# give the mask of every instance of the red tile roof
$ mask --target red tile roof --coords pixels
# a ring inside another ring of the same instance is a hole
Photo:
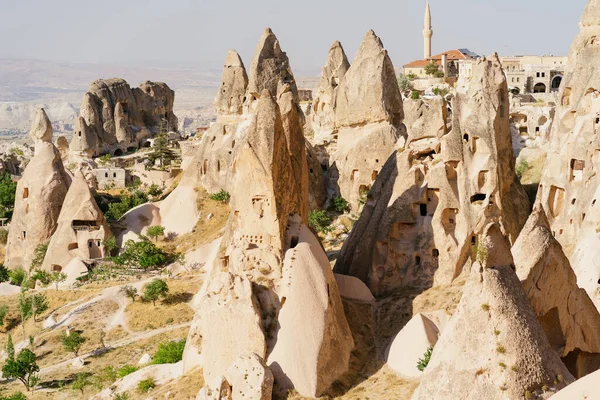
[[[450,50],[433,56],[429,59],[425,60],[416,60],[408,64],[404,65],[404,67],[420,67],[420,68],[424,67],[432,61],[434,61],[438,66],[441,65],[441,60],[443,55],[446,54],[449,61],[453,61],[465,59],[472,59],[474,58],[464,53],[457,49],[453,49],[455,50]]]

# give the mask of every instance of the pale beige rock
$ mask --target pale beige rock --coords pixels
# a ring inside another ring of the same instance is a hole
[[[515,241],[528,216],[529,201],[514,172],[514,159],[509,131],[507,84],[499,61],[495,55],[488,59],[482,59],[474,67],[468,90],[454,96],[451,130],[447,131],[438,123],[444,115],[442,101],[431,101],[428,108],[421,105],[422,120],[437,120],[429,133],[419,128],[409,133],[406,148],[401,148],[388,159],[369,194],[364,196],[365,205],[361,215],[343,246],[335,266],[334,272],[357,277],[367,284],[375,297],[383,296],[400,288],[411,287],[427,288],[439,284],[447,284],[469,270],[474,257],[472,247],[478,245],[478,237],[489,222],[500,222],[503,234]],[[411,126],[420,126],[420,122],[414,121]]]
[[[205,386],[201,389],[196,398],[196,400],[232,400],[232,392],[231,387],[229,383],[224,376],[220,376],[213,379]]]
[[[261,325],[260,313],[256,299],[252,291],[252,285],[250,281],[239,276],[235,276],[229,273],[216,273],[208,284],[199,311],[199,320],[202,326],[202,357],[204,374],[206,382],[225,374],[227,370],[242,354],[255,353],[263,358],[266,354],[265,340]],[[187,364],[185,368],[191,368]]]
[[[280,289],[281,307],[278,318],[279,328],[275,345],[268,358],[269,365],[280,388],[295,388],[301,395],[309,397],[319,397],[337,379],[347,371],[351,352],[354,346],[351,332],[345,317],[340,295],[326,255],[317,239],[307,227],[301,224],[299,217],[291,218],[288,235],[294,235],[297,245],[286,252]]]
[[[247,399],[266,400],[271,400],[274,379],[270,370],[265,364],[261,357],[255,354],[239,357],[228,369],[225,374],[227,381],[231,385],[232,400],[243,400]]]
[[[417,366],[420,359],[422,359],[429,348],[435,346],[441,333],[437,326],[429,318],[419,313],[411,319],[393,339],[386,353],[385,360],[388,366],[400,375],[411,378],[417,378],[421,376],[423,372],[418,370]]]
[[[222,83],[215,101],[216,108],[219,115],[241,114],[243,110],[243,105],[246,93],[246,88],[248,84],[248,79],[245,68],[240,56],[235,50],[230,50],[226,58],[222,78]]]
[[[367,286],[358,278],[351,276],[338,274],[334,274],[341,297],[349,300],[370,303],[374,303],[375,299]]]
[[[87,124],[83,117],[79,117],[75,125],[75,130],[69,146],[71,152],[82,155],[89,158],[94,155],[98,146],[97,143],[97,138],[95,133]]]
[[[574,376],[580,377],[597,369],[600,363],[600,315],[585,291],[577,286],[577,279],[560,245],[553,236],[543,208],[538,203],[512,249],[517,274],[533,308],[553,348],[560,354]]]
[[[51,142],[53,133],[52,126],[50,121],[43,108],[36,109],[36,111],[32,125],[29,134],[30,137],[37,141],[40,140],[46,142]]]
[[[574,379],[551,346],[533,311],[514,271],[507,240],[503,238],[497,225],[490,225],[486,230],[482,244],[488,251],[483,267],[477,263],[464,290],[458,309],[446,327],[435,347],[429,363],[423,374],[418,392],[413,395],[413,399],[511,399],[524,398],[528,391],[530,399],[541,399],[571,383]]]
[[[48,242],[56,229],[61,208],[72,178],[64,168],[59,152],[51,142],[51,137],[44,135],[37,135],[38,139],[35,145],[35,154],[30,161],[17,185],[15,205],[6,247],[5,265],[10,268],[22,267],[26,269],[30,267],[34,252],[37,246]],[[45,113],[41,110],[39,119],[44,120]]]
[[[106,255],[103,241],[112,236],[112,232],[94,198],[81,171],[76,171],[72,182],[63,203],[56,230],[51,239],[42,266],[43,270],[60,272],[74,259],[85,261],[102,258]]]
[[[600,395],[598,392],[598,382],[600,379],[600,371],[596,371],[572,383],[551,397],[550,400],[596,400],[600,399]]]
[[[595,66],[600,60],[600,55],[597,50],[600,27],[600,0],[590,0],[583,14],[580,25],[580,32],[573,41],[570,51],[566,70],[560,87],[559,96],[560,102],[557,106],[550,136],[550,145],[539,188],[538,197],[547,213],[552,232],[561,245],[577,277],[579,287],[584,289],[600,311],[600,293],[599,289],[600,269],[600,238],[596,230],[600,222],[600,209],[597,201],[600,197],[600,177],[598,177],[600,140],[598,136],[600,109],[600,77],[595,71]]]

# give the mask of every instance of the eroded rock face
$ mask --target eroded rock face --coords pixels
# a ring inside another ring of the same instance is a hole
[[[600,121],[600,78],[593,67],[600,61],[598,36],[600,32],[600,0],[590,0],[585,10],[580,25],[580,32],[572,44],[566,69],[559,94],[560,102],[557,107],[555,119],[552,126],[549,150],[538,193],[538,197],[547,213],[552,232],[561,245],[577,276],[579,287],[584,288],[598,309],[600,309],[600,290],[599,292],[600,265],[597,261],[600,257],[600,239],[596,230],[600,220],[600,210],[596,199],[600,199],[598,170],[600,161],[600,141],[597,133]]]
[[[74,259],[85,261],[106,257],[106,253],[103,242],[112,235],[111,231],[88,186],[86,179],[81,171],[76,171],[72,182],[63,203],[56,231],[51,239],[41,269],[48,271],[63,271],[68,264]],[[69,278],[75,279],[79,276]]]
[[[226,58],[222,78],[222,84],[215,101],[218,115],[238,115],[242,114],[248,80],[245,68],[241,58],[235,50],[230,50]]]
[[[600,363],[600,315],[585,291],[577,286],[577,279],[560,245],[553,236],[543,208],[539,204],[534,210],[512,249],[517,274],[533,308],[553,348],[560,354],[574,376],[580,377],[597,369]]]
[[[526,220],[529,209],[529,201],[514,172],[514,161],[509,130],[507,85],[498,59],[496,54],[489,59],[481,59],[476,66],[467,91],[457,94],[453,101],[452,123],[444,122],[444,105],[435,101],[420,105],[422,115],[411,124],[415,128],[409,133],[405,148],[397,151],[388,159],[367,196],[362,214],[345,243],[335,266],[335,272],[358,277],[367,284],[375,296],[381,296],[403,287],[428,288],[435,284],[449,283],[470,268],[473,250],[478,245],[478,237],[489,222],[496,221],[501,225],[504,234],[514,242]],[[437,121],[432,124],[421,121]]]
[[[52,126],[50,121],[43,108],[41,108],[36,110],[35,116],[32,125],[31,129],[29,133],[30,137],[36,141],[51,142],[53,133]]]
[[[35,249],[38,245],[47,243],[56,229],[61,208],[71,181],[70,177],[63,165],[60,153],[52,143],[51,125],[43,122],[48,120],[42,108],[37,114],[31,133],[32,137],[35,141],[35,153],[30,161],[17,185],[15,205],[7,242],[5,265],[10,268],[22,267],[26,269],[30,267]],[[49,125],[50,135],[46,132]]]
[[[356,209],[373,184],[383,165],[393,151],[399,139],[407,136],[402,122],[404,114],[401,97],[392,63],[381,41],[373,31],[369,31],[363,39],[353,63],[341,79],[335,95],[334,118],[335,134],[338,142],[328,148],[330,168],[338,173],[337,185],[342,196]],[[324,79],[327,72],[325,68]]]
[[[298,139],[302,132],[293,129],[297,116],[293,107],[294,101],[290,91],[282,92],[279,105],[267,88],[263,89],[259,97],[253,99],[247,112],[244,135],[239,137],[233,157],[230,175],[232,213],[226,227],[218,260],[212,268],[214,274],[227,273],[236,280],[246,280],[251,286],[251,295],[256,297],[255,307],[262,338],[266,343],[266,349],[251,348],[255,342],[224,336],[224,327],[209,328],[201,310],[212,307],[201,306],[197,312],[198,318],[192,327],[184,355],[186,370],[201,361],[196,355],[200,346],[196,338],[203,337],[200,351],[205,375],[212,377],[222,375],[225,366],[234,362],[234,357],[254,353],[263,358],[270,353],[269,364],[277,363],[278,367],[275,378],[280,388],[296,388],[307,395],[317,397],[347,370],[349,357],[353,342],[343,311],[341,300],[325,252],[314,235],[303,223],[305,219],[302,213],[308,203],[308,184],[308,172],[299,173],[294,167],[307,162],[298,157],[297,150],[304,151],[304,142]],[[219,318],[225,321],[235,321],[236,308],[220,300]],[[296,329],[299,314],[306,315],[304,329]],[[211,335],[211,340],[207,343],[205,329],[219,330],[220,335]],[[236,296],[240,299],[239,306],[249,307],[248,296]],[[210,301],[207,292],[200,292],[201,302]],[[216,319],[209,326],[224,324]],[[211,276],[207,282],[212,282],[217,277]],[[239,331],[239,322],[232,329]],[[272,82],[267,79],[259,79],[260,82]],[[300,310],[301,306],[309,304],[305,310]],[[316,293],[316,297],[307,296],[310,293]]]
[[[177,130],[177,119],[173,112],[174,93],[165,83],[145,82],[138,87],[132,89],[127,82],[121,79],[98,80],[92,83],[82,102],[80,113],[87,127],[82,126],[81,121],[69,148],[75,153],[83,152],[85,156],[93,149],[95,155],[108,152],[112,154],[121,154],[130,147],[137,148],[143,139],[158,131],[161,125],[166,129]],[[86,132],[88,128],[90,133]]]
[[[413,399],[469,399],[544,398],[571,383],[574,379],[551,346],[533,311],[513,269],[508,243],[500,243],[504,239],[497,225],[489,225],[482,243],[490,256],[486,257],[483,265],[478,264],[465,288],[457,312],[448,323],[434,349],[432,356]]]
[[[274,379],[270,370],[265,364],[262,358],[255,354],[240,357],[226,372],[226,380],[230,383],[232,390],[232,400],[238,400],[252,399],[261,400],[271,400]]]

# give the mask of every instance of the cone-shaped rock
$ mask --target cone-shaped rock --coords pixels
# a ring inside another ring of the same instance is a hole
[[[60,153],[51,142],[52,134],[51,129],[48,137],[44,122],[39,126],[39,122],[45,120],[45,114],[42,110],[36,118],[32,132],[38,132],[34,155],[25,169],[22,178],[18,181],[14,209],[7,242],[5,264],[10,268],[24,267],[28,271],[37,246],[48,243],[57,226],[58,219],[71,179],[69,175],[64,168]],[[38,130],[40,126],[44,127]],[[44,133],[40,134],[43,129]]]
[[[107,255],[104,246],[104,241],[113,235],[88,186],[86,179],[81,171],[77,171],[66,195],[58,220],[58,226],[49,244],[42,266],[42,270],[53,271],[63,271],[72,260],[85,261],[102,258]],[[74,279],[79,276],[69,277]]]
[[[497,225],[491,225],[486,232],[482,244],[490,255],[485,262],[486,267],[475,269],[464,289],[461,301],[455,314],[449,322],[438,341],[413,399],[430,399],[443,400],[466,399],[511,399],[524,398],[541,399],[571,383],[574,379],[551,346],[533,311],[513,269],[508,243],[497,243],[504,239]]]
[[[595,370],[600,363],[600,315],[585,291],[577,286],[577,279],[560,245],[553,236],[543,208],[537,204],[512,249],[517,274],[533,308],[553,348],[560,354],[574,376],[579,377]]]
[[[75,125],[75,130],[68,149],[73,152],[79,153],[91,158],[96,151],[97,145],[97,137],[95,133],[87,124],[83,117],[79,117]]]
[[[30,137],[35,140],[39,140],[47,142],[51,142],[53,133],[52,125],[44,109],[39,107],[36,111],[32,125],[29,134]]]
[[[248,83],[248,77],[242,61],[238,53],[234,50],[230,50],[226,58],[222,76],[222,83],[216,98],[215,103],[218,115],[238,115],[242,113],[243,109],[242,107],[244,102]]]

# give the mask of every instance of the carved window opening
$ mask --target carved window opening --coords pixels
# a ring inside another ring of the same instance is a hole
[[[59,265],[54,264],[51,266],[51,270],[54,272],[60,272],[62,271],[62,267]]]
[[[23,191],[23,198],[28,198],[29,196],[29,190],[28,188],[24,188]]]
[[[579,182],[583,181],[583,174],[585,166],[585,161],[581,160],[573,159],[571,159],[570,164],[570,181]]]
[[[415,263],[418,267],[421,263],[421,257],[417,255],[415,258]]]
[[[480,203],[486,200],[487,195],[482,193],[478,193],[472,196],[471,197],[471,203]]]
[[[565,190],[556,186],[551,186],[549,194],[548,202],[550,214],[554,217],[558,216],[561,212],[563,207]]]
[[[70,243],[68,246],[68,250],[73,250],[78,249],[78,243]]]
[[[359,177],[355,175],[358,175],[358,169],[354,169],[351,174],[351,181],[353,181]]]
[[[432,255],[434,258],[438,258],[439,256],[439,250],[434,248],[432,251]]]
[[[420,214],[422,216],[427,216],[427,204],[421,204],[423,203],[419,204]]]
[[[292,236],[290,244],[290,248],[295,248],[299,242],[299,237],[297,236]]]

